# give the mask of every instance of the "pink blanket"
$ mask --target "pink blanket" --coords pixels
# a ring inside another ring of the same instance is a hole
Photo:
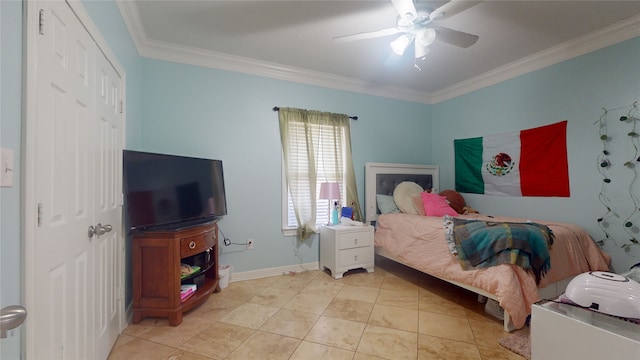
[[[496,296],[500,305],[510,316],[515,327],[520,328],[524,326],[526,318],[531,311],[531,304],[535,303],[539,298],[534,275],[517,266],[505,264],[483,269],[464,271],[453,254],[450,253],[445,239],[443,227],[443,218],[399,213],[381,215],[378,220],[375,236],[375,247],[382,247],[392,255],[411,267],[436,277],[459,282],[484,290]],[[555,239],[550,251],[551,259],[551,269],[542,280],[539,286],[541,288],[558,281],[589,271],[597,270],[608,271],[611,258],[598,247],[586,231],[576,225],[539,221],[535,222],[549,226],[555,235]],[[459,215],[460,218],[499,221],[521,222],[527,220],[504,217],[489,217],[479,214]]]

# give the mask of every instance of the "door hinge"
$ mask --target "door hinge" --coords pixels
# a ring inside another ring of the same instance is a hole
[[[40,9],[39,12],[39,33],[40,35],[44,35],[44,9]]]
[[[42,212],[42,203],[38,203],[37,208],[37,226],[39,227],[41,226]]]

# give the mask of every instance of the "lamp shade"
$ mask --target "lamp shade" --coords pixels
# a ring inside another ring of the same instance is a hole
[[[436,31],[431,28],[425,28],[427,29],[422,29],[418,31],[415,39],[415,52],[414,54],[416,59],[421,59],[425,57],[430,51],[428,47],[430,45],[433,43],[436,37]]]
[[[321,185],[320,190],[319,199],[326,199],[331,200],[336,199],[340,199],[340,194],[339,183],[335,182],[322,182]]]
[[[403,34],[395,40],[390,43],[390,45],[394,53],[400,56],[403,55],[404,52],[413,39],[413,36],[411,36],[407,34]]]
[[[415,50],[414,55],[416,59],[422,59],[426,57],[429,53],[430,51],[429,47],[423,46],[421,45],[417,42],[415,42]]]
[[[416,36],[416,43],[419,43],[421,46],[426,47],[432,44],[435,40],[437,34],[435,30],[431,28],[427,28],[419,30]]]

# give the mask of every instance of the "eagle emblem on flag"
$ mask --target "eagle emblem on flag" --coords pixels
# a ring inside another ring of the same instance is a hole
[[[515,164],[510,155],[504,152],[500,152],[492,158],[492,162],[487,162],[485,166],[487,171],[492,175],[497,176],[503,176],[508,174],[514,168]]]

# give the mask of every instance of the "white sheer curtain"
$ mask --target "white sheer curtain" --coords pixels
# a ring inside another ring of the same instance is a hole
[[[316,232],[317,191],[320,182],[339,182],[342,186],[341,192],[346,191],[346,206],[353,206],[356,219],[361,219],[361,215],[351,155],[350,130],[350,118],[346,115],[291,108],[279,108],[279,115],[280,132],[284,159],[285,172],[288,190],[292,200],[297,224],[297,234],[300,240],[305,240]]]

